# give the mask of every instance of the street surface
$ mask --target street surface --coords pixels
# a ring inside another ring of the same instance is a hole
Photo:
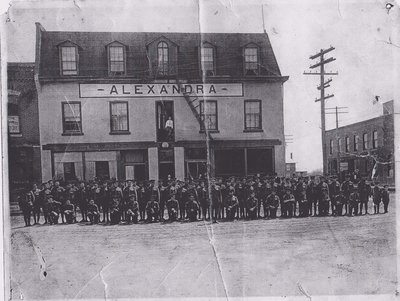
[[[118,225],[112,226],[75,224],[50,226],[42,225],[24,228],[22,215],[11,217],[11,283],[13,299],[46,299],[99,298],[216,297],[315,295],[350,294],[394,294],[396,289],[396,270],[395,201],[392,193],[389,214],[367,215],[355,217],[317,217],[269,220],[222,222],[212,225],[208,222],[161,224]]]

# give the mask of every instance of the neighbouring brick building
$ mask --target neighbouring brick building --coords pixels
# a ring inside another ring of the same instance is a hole
[[[41,169],[39,127],[38,103],[34,77],[34,63],[8,63],[7,67],[8,89],[8,150],[9,180],[10,188],[13,189],[27,186],[34,182],[41,182]]]
[[[326,131],[328,162],[328,170],[330,174],[340,174],[342,178],[346,174],[351,174],[358,171],[359,175],[370,179],[374,173],[374,179],[382,183],[394,184],[394,119],[393,100],[383,104],[383,114],[378,117],[351,124],[349,125]],[[378,162],[377,167],[375,172],[373,172],[376,160]]]
[[[289,78],[281,75],[267,34],[186,33],[132,32],[59,32],[47,31],[37,22],[36,59],[36,76],[38,88],[43,180],[54,178],[91,180],[95,178],[139,179],[162,179],[170,175],[179,179],[198,176],[206,171],[208,157],[211,162],[211,173],[216,176],[285,173],[284,125],[283,114],[283,83]]]

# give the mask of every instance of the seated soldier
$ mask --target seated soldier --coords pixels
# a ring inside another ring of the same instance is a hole
[[[237,198],[234,194],[235,191],[233,187],[229,188],[229,194],[227,198],[225,203],[226,209],[226,215],[228,220],[233,220],[235,217],[239,203]]]
[[[343,212],[343,207],[345,203],[345,198],[344,194],[342,190],[340,190],[338,195],[335,196],[333,202],[334,200],[335,206],[335,210],[334,215],[337,216],[342,216]]]
[[[67,199],[65,205],[64,203],[63,211],[66,221],[68,224],[72,224],[72,223],[76,222],[75,211],[75,207],[71,202],[69,199]]]
[[[189,199],[186,204],[186,214],[189,220],[189,221],[194,222],[192,221],[197,221],[197,216],[199,208],[199,206],[195,199],[194,195],[190,193],[189,198]]]
[[[47,200],[47,209],[48,221],[50,225],[57,224],[58,224],[58,222],[60,211],[61,203],[54,200],[52,196],[50,195]]]
[[[118,197],[114,196],[111,203],[110,210],[110,224],[114,225],[119,223],[121,219],[120,208],[119,209],[120,204],[119,199]]]
[[[276,189],[272,189],[265,202],[267,207],[268,213],[268,217],[274,219],[276,218],[276,214],[280,201],[279,197],[276,193]]]
[[[283,202],[284,208],[283,212],[285,217],[289,217],[289,218],[293,217],[294,211],[295,199],[293,195],[292,193],[291,195],[291,191],[290,187],[286,187],[285,193],[283,197]]]
[[[179,204],[177,200],[176,201],[176,196],[174,192],[173,194],[172,192],[171,197],[167,202],[166,207],[167,205],[168,215],[169,221],[176,221],[177,219],[178,214],[179,210]]]
[[[250,194],[250,196],[246,201],[247,208],[246,211],[250,219],[255,219],[257,218],[258,202],[259,202],[257,198],[255,196],[255,192],[253,189]],[[265,207],[263,208],[265,209]],[[265,210],[263,211],[265,212]],[[263,214],[265,215],[265,213]]]
[[[126,203],[126,218],[129,225],[132,221],[135,224],[139,223],[138,222],[139,210],[139,205],[136,199],[136,197],[135,195],[131,195],[128,199]]]
[[[33,211],[33,200],[31,194],[27,193],[26,195],[19,197],[19,206],[21,211],[22,211],[24,218],[25,226],[31,226],[31,215]]]
[[[91,199],[87,207],[87,215],[89,219],[91,225],[92,224],[96,224],[99,222],[99,218],[100,214],[98,207],[95,203],[93,199]]]
[[[157,201],[156,200],[156,195],[153,194],[151,197],[151,200],[147,202],[146,208],[147,218],[147,222],[150,222],[157,221],[159,216],[159,205]]]

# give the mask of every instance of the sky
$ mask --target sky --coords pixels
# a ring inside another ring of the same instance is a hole
[[[316,88],[319,83],[319,77],[303,75],[313,62],[308,57],[333,45],[336,49],[328,55],[337,59],[326,67],[327,71],[338,71],[338,76],[332,76],[332,82],[326,93],[335,95],[326,101],[326,107],[347,107],[346,113],[339,116],[339,126],[375,117],[382,113],[382,107],[380,103],[373,105],[374,96],[380,96],[381,103],[395,99],[395,89],[398,82],[394,65],[399,62],[400,44],[400,8],[395,2],[378,0],[262,0],[258,1],[240,0],[156,0],[124,1],[120,0],[106,1],[101,0],[49,1],[13,1],[3,24],[6,34],[3,38],[7,44],[7,62],[34,62],[35,22],[40,22],[47,31],[132,31],[213,32],[262,32],[264,27],[269,36],[282,74],[290,77],[284,85],[284,102],[285,134],[291,138],[286,147],[287,159],[292,155],[298,170],[314,171],[322,168],[321,124],[320,103],[316,103],[314,99],[319,98],[319,92]],[[335,128],[335,115],[326,115],[326,129]],[[388,11],[385,6],[389,2],[395,5]]]

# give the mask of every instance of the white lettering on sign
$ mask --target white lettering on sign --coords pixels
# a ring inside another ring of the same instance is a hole
[[[180,96],[187,94],[201,96],[226,97],[227,96],[243,96],[243,88],[241,83],[231,83],[227,84],[180,84],[182,85],[174,84],[80,84],[79,86],[80,98],[94,98],[137,97],[172,96]]]

